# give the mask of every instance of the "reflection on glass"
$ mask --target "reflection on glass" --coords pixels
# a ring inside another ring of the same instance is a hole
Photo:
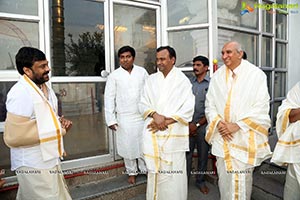
[[[276,37],[280,39],[284,39],[284,40],[286,39],[287,27],[287,16],[284,14],[277,12],[276,15]]]
[[[275,99],[277,97],[284,97],[286,93],[286,73],[284,72],[275,72],[274,85],[274,95]]]
[[[114,4],[114,38],[115,60],[115,65],[118,66],[118,62],[117,53],[118,49],[125,45],[129,45],[133,47],[136,51],[135,64],[142,66],[150,73],[156,72],[156,67],[155,63],[156,55],[156,45],[157,41],[156,38],[157,34],[156,25],[156,10],[151,9],[134,7],[133,6]],[[126,17],[124,17],[124,13],[126,13]]]
[[[14,62],[15,56],[20,48],[20,47],[25,46],[30,46],[38,48],[39,34],[38,23],[30,22],[22,22],[6,20],[0,20],[0,45],[1,43],[0,54],[1,62],[0,66],[0,70],[14,70],[15,66]]]
[[[64,137],[65,147],[67,154],[66,160],[74,159],[105,154],[109,153],[108,140],[108,134],[104,119],[103,98],[105,84],[103,81],[98,83],[68,83],[64,84],[60,83],[53,84],[53,88],[57,95],[59,102],[59,113],[69,119],[72,120],[73,124],[72,128],[68,134]]]
[[[258,53],[258,36],[244,33],[231,31],[222,29],[219,29],[218,34],[218,52],[220,52],[218,59],[220,64],[222,61],[221,56],[221,52],[223,47],[225,43],[233,40],[238,42],[241,44],[242,48],[247,54],[247,60],[255,65],[257,65],[258,61],[257,62],[258,58],[257,51]]]
[[[283,43],[276,42],[276,46],[275,53],[276,54],[275,65],[276,68],[286,68],[286,45],[287,44]]]
[[[265,32],[272,33],[273,25],[273,21],[272,12],[268,12],[267,10],[263,9],[262,10],[262,31]]]
[[[3,124],[6,118],[6,114],[7,112],[5,103],[7,94],[10,89],[15,83],[16,82],[0,82],[0,122],[2,122],[0,125],[1,126],[5,126]],[[5,144],[2,138],[0,141],[0,165],[0,170],[3,169],[5,170],[4,177],[12,176],[14,173],[10,171],[10,153],[9,149]],[[4,136],[3,135],[3,134],[0,130],[0,137]],[[1,127],[2,130],[3,127]]]
[[[53,1],[51,8],[52,27],[51,32],[52,36],[53,74],[55,76],[100,76],[100,72],[105,68],[105,58],[104,35],[104,8],[103,3],[93,1],[71,0],[66,0],[64,1]]]
[[[180,0],[168,0],[167,2],[168,14],[168,26],[177,26],[191,24],[204,23],[208,22],[208,17],[207,0],[188,0],[184,1]]]
[[[7,1],[1,0],[0,3],[0,12],[3,12],[15,14],[36,15],[38,15],[38,0],[5,0]]]
[[[235,0],[230,1],[226,0],[219,0],[217,1],[218,11],[217,10],[218,18],[218,23],[231,25],[236,26],[245,27],[255,29],[259,28],[258,27],[258,9],[254,8],[254,4],[258,2],[255,0],[245,0],[241,1]],[[246,10],[250,10],[246,13],[242,15],[241,12],[246,9]],[[252,9],[247,9],[247,7],[251,8]]]
[[[272,38],[264,37],[262,37],[262,47],[261,51],[262,55],[262,66],[265,67],[272,67]]]
[[[5,106],[6,98],[7,94],[10,89],[15,83],[16,82],[0,82],[0,122],[4,122],[6,118],[6,104]]]
[[[174,47],[175,50],[177,55],[176,66],[181,67],[188,67],[194,56],[199,55],[209,56],[208,55],[208,31],[209,30],[206,29],[202,30],[191,30],[187,31],[169,32],[168,37],[170,46]]]

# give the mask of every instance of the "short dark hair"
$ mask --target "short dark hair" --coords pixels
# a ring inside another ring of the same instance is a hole
[[[202,62],[204,66],[209,66],[209,61],[207,57],[203,56],[197,56],[193,58],[193,62],[200,61]]]
[[[136,53],[134,49],[135,48],[131,48],[133,47],[126,45],[128,46],[125,46],[121,47],[118,51],[118,57],[120,57],[120,55],[126,52],[130,52],[133,57],[135,58]]]
[[[169,53],[169,55],[170,59],[174,57],[176,62],[176,51],[174,50],[175,49],[169,46],[162,46],[158,48],[156,52],[159,52],[163,50],[167,50]],[[175,62],[174,63],[175,65]]]
[[[24,47],[20,48],[16,56],[15,57],[16,64],[18,72],[22,75],[24,74],[23,67],[31,68],[33,66],[34,62],[39,61],[46,60],[46,56],[45,55],[41,50],[31,47]]]
[[[243,51],[243,57],[242,57],[245,61],[247,59],[247,55],[245,51]]]

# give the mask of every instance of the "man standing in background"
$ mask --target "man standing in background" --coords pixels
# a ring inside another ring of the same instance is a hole
[[[222,51],[222,59],[225,64],[215,72],[211,79],[206,99],[205,108],[206,117],[208,121],[208,127],[206,135],[206,141],[212,145],[212,154],[216,156],[217,160],[217,168],[219,180],[220,195],[222,200],[230,200],[245,199],[250,200],[252,188],[252,174],[255,166],[259,166],[263,161],[271,156],[271,152],[268,142],[268,130],[270,126],[269,107],[269,97],[267,85],[267,79],[264,72],[246,60],[242,59],[243,52],[240,44],[234,41],[224,44]]]
[[[208,194],[209,190],[205,183],[204,176],[206,172],[207,168],[208,154],[209,146],[205,140],[205,137],[207,121],[205,115],[205,104],[206,94],[208,89],[209,83],[209,78],[207,75],[209,65],[209,61],[206,57],[202,56],[198,56],[193,59],[193,70],[195,75],[190,80],[192,84],[192,89],[195,96],[195,105],[193,117],[192,121],[189,124],[189,152],[187,152],[187,171],[189,179],[191,174],[192,168],[192,162],[195,146],[197,146],[197,152],[198,162],[196,171],[192,173],[196,175],[196,185],[200,190],[204,194]]]
[[[156,61],[159,71],[148,78],[145,84],[144,91],[141,99],[140,110],[145,119],[143,143],[144,145],[143,151],[148,170],[147,189],[146,196],[148,200],[165,200],[169,199],[176,200],[187,200],[187,185],[186,162],[186,153],[189,149],[189,137],[188,122],[191,122],[194,109],[195,98],[192,93],[191,84],[187,77],[179,69],[174,66],[176,59],[176,52],[171,46],[164,46],[157,49]]]
[[[135,59],[135,50],[129,46],[124,46],[119,49],[118,54],[119,62],[121,67],[112,72],[108,77],[106,84],[104,96],[105,113],[105,117],[108,127],[116,133],[117,149],[119,155],[124,158],[126,172],[129,176],[128,181],[130,184],[134,184],[138,173],[138,168],[142,173],[146,173],[146,168],[142,154],[142,135],[144,120],[139,112],[138,105],[145,81],[148,75],[145,69],[139,66],[133,64]]]

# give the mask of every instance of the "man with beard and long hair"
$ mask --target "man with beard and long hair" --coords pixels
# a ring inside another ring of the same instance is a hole
[[[193,171],[193,174],[196,174],[196,185],[203,194],[208,194],[209,190],[205,183],[204,176],[207,169],[208,154],[209,146],[205,140],[205,136],[207,121],[205,115],[205,100],[210,78],[207,75],[209,64],[209,59],[203,56],[196,56],[193,60],[193,69],[195,76],[191,77],[192,88],[195,99],[195,104],[193,118],[189,125],[189,146],[190,150],[187,154],[187,173],[189,178],[192,170],[192,156],[196,145],[197,147],[198,163],[196,171]]]
[[[11,169],[16,172],[19,185],[18,191],[16,199],[28,200],[37,199],[71,199],[70,195],[60,168],[60,158],[64,155],[63,136],[72,126],[72,122],[64,118],[58,116],[58,102],[54,92],[46,83],[49,79],[50,68],[44,53],[36,48],[28,47],[22,47],[18,52],[16,56],[16,64],[18,72],[22,75],[18,82],[11,88],[7,96],[6,106],[7,110],[7,117],[5,123],[4,140],[6,145],[10,147],[11,155]]]

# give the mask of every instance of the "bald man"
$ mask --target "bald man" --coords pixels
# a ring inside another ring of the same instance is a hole
[[[252,174],[254,167],[260,165],[262,161],[270,157],[271,153],[268,141],[268,130],[270,126],[269,107],[269,98],[266,76],[264,72],[243,58],[243,52],[241,46],[238,42],[232,41],[225,44],[222,49],[222,59],[224,63],[214,74],[211,79],[206,99],[205,108],[206,117],[208,121],[208,127],[206,135],[206,141],[212,145],[212,154],[216,156],[217,160],[217,166],[221,199],[227,200],[248,199],[250,200],[252,187]]]

